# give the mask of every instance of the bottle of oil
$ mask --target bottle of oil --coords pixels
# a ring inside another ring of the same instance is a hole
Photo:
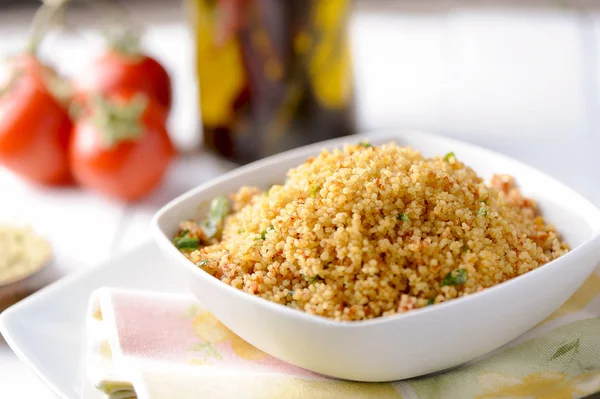
[[[351,0],[193,0],[197,49],[197,64],[204,143],[206,147],[238,163],[246,163],[285,150],[311,143],[354,133],[353,96],[353,82],[347,24]]]

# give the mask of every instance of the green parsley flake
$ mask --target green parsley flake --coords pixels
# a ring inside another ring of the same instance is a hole
[[[463,284],[467,281],[467,274],[466,270],[461,268],[453,271],[447,274],[441,282],[441,286],[451,286]]]
[[[320,187],[321,186],[317,185],[311,188],[310,195],[311,198],[315,198],[318,191],[319,191]]]
[[[208,264],[209,262],[209,260],[205,260],[207,259],[203,260],[202,260],[197,263],[198,268],[199,267],[202,267]]]
[[[319,280],[323,280],[323,278],[321,276],[317,275],[316,276],[312,278],[309,282],[309,285],[311,285],[315,283],[315,282]]]
[[[266,235],[271,231],[275,231],[274,227],[271,224],[270,226],[265,229],[266,230],[261,231],[260,235],[260,239],[263,240],[267,239],[266,238]]]
[[[179,237],[175,237],[173,241],[175,246],[179,249],[192,250],[198,249],[199,245],[199,240],[196,238],[189,237],[185,236],[181,236]]]
[[[430,298],[432,299],[429,299],[426,305],[427,306],[433,305],[435,303],[435,299],[434,298]]]
[[[370,143],[365,140],[365,141],[360,142],[358,145],[365,148],[370,148],[373,146]]]
[[[230,213],[230,206],[229,202],[225,196],[219,196],[212,200],[210,205],[210,209],[207,221],[201,225],[205,235],[209,239],[215,237],[225,216]]]
[[[461,251],[465,252],[469,250],[467,249],[469,249],[467,245],[463,245],[461,248]]]
[[[487,207],[483,206],[478,210],[478,216],[482,217],[486,217],[488,213]]]
[[[444,161],[449,162],[450,160],[450,158],[455,158],[455,156],[454,152],[449,152],[443,157]]]
[[[397,219],[402,221],[405,222],[410,222],[410,219],[406,213],[400,213],[397,217]]]

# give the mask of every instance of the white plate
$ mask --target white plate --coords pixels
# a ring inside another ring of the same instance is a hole
[[[22,360],[35,371],[42,380],[61,398],[81,398],[86,388],[83,377],[83,351],[84,317],[89,295],[93,290],[102,286],[113,286],[127,288],[152,289],[157,291],[176,292],[182,291],[178,278],[173,276],[172,272],[162,267],[163,259],[156,247],[150,243],[140,247],[85,271],[70,276],[50,286],[11,308],[0,316],[0,330],[11,347]],[[575,198],[577,204],[570,214],[556,216],[556,222],[570,218],[588,210],[594,215],[599,211],[570,190],[558,185],[565,190],[555,193],[560,198]],[[412,317],[409,313],[396,319],[415,320],[428,312],[416,311]],[[562,297],[552,302],[562,302],[573,288],[555,290]],[[471,343],[489,343],[489,336],[483,339],[479,336],[473,338]],[[541,185],[550,179],[535,171],[531,177],[541,176]],[[589,273],[577,267],[578,278]],[[523,278],[521,285],[526,283],[533,284],[530,278]],[[575,243],[584,238],[572,236]],[[514,330],[514,326],[506,324],[505,329]],[[442,306],[453,308],[452,302]],[[519,163],[512,163],[513,166],[522,167]],[[560,210],[550,205],[550,210]],[[498,159],[497,155],[492,154],[492,159]],[[431,326],[430,331],[436,330],[436,326]],[[453,145],[454,141],[447,141],[448,145]],[[512,300],[518,300],[520,296],[516,295]],[[582,221],[575,219],[576,225]],[[532,271],[532,275],[541,274]],[[487,314],[480,314],[484,319]],[[189,200],[195,202],[195,198]],[[529,321],[535,324],[535,320]]]
[[[196,217],[198,206],[220,195],[229,194],[244,185],[264,186],[284,181],[288,170],[299,165],[322,149],[339,147],[346,143],[358,143],[366,137],[347,137],[297,149],[262,160],[235,170],[185,193],[161,209],[153,220],[153,232],[160,247],[170,259],[170,264],[183,274],[198,300],[237,335],[266,353],[292,364],[329,376],[358,381],[387,381],[409,378],[443,370],[469,361],[497,349],[530,329],[549,315],[570,297],[600,262],[600,210],[576,193],[551,177],[517,161],[477,146],[446,138],[418,132],[390,132],[371,137],[371,143],[376,146],[392,141],[422,151],[425,156],[442,155],[451,151],[488,181],[494,173],[504,173],[515,176],[524,194],[538,201],[542,212],[557,228],[574,250],[550,263],[528,273],[478,293],[443,303],[388,317],[345,323],[312,315],[253,296],[219,281],[194,265],[173,246],[172,240],[180,221]]]
[[[83,371],[84,319],[89,297],[92,291],[103,286],[145,289],[167,292],[182,292],[182,285],[178,278],[164,267],[165,262],[157,247],[151,243],[147,243],[135,249],[107,261],[97,266],[69,276],[51,285],[8,309],[0,315],[0,330],[6,341],[22,361],[33,369],[38,376],[61,398],[81,398],[94,391],[86,384]]]

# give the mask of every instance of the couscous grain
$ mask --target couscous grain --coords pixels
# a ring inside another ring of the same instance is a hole
[[[273,186],[266,193],[254,187],[243,187],[231,196],[232,212],[211,214],[213,218],[207,222],[184,221],[176,239],[186,238],[187,246],[181,249],[185,256],[218,279],[245,292],[303,311],[340,320],[361,320],[403,312],[478,292],[532,270],[566,253],[569,246],[559,238],[554,227],[544,221],[532,200],[522,196],[511,177],[498,175],[487,185],[452,152],[441,157],[425,158],[417,151],[391,143],[377,147],[362,143],[347,146],[342,150],[325,151],[289,172],[286,184]],[[212,208],[219,209],[227,199],[215,199]],[[207,226],[218,234],[206,235]]]

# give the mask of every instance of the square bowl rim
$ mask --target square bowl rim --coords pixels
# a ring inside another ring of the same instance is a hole
[[[181,194],[167,203],[156,212],[151,223],[152,236],[157,245],[182,267],[186,268],[208,284],[217,284],[230,295],[237,296],[240,300],[249,301],[274,311],[283,313],[287,316],[326,326],[340,328],[365,328],[421,316],[427,313],[454,306],[459,306],[466,302],[475,300],[483,295],[489,295],[525,279],[530,279],[553,268],[560,267],[565,263],[579,258],[581,253],[595,244],[600,245],[600,210],[585,197],[555,178],[525,163],[508,156],[480,146],[455,139],[415,130],[406,131],[386,129],[323,141],[283,152],[236,168],[216,178],[210,180]],[[586,219],[592,231],[589,237],[565,254],[531,271],[490,287],[482,291],[431,306],[427,306],[406,312],[366,320],[342,321],[308,313],[279,304],[258,296],[249,294],[220,281],[196,266],[191,262],[173,246],[171,240],[161,227],[163,218],[173,210],[179,208],[182,203],[197,196],[201,196],[203,192],[238,176],[253,173],[271,165],[276,165],[291,157],[304,155],[308,157],[325,148],[341,147],[345,144],[361,141],[365,139],[376,140],[381,143],[395,141],[417,134],[425,139],[451,145],[455,145],[509,162],[520,168],[544,177],[553,185],[577,200],[576,213],[580,215],[587,212]]]

